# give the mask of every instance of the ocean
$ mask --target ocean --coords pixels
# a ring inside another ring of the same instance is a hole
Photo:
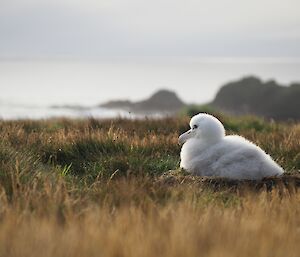
[[[110,110],[98,107],[99,104],[110,100],[142,100],[147,98],[156,91],[160,89],[167,89],[175,91],[182,100],[188,103],[195,103],[199,104],[211,101],[221,86],[230,81],[238,80],[243,77],[252,75],[260,77],[263,81],[272,79],[283,85],[287,85],[293,82],[300,82],[300,59],[284,58],[218,58],[146,57],[144,58],[115,58],[98,60],[92,59],[87,60],[69,59],[0,60],[0,119],[21,119],[30,118],[35,119],[57,117],[84,118],[88,117],[103,118],[122,117],[133,118],[137,116],[122,110]],[[81,108],[67,108],[71,105],[77,106]]]

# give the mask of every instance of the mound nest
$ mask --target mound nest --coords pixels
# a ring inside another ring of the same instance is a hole
[[[268,177],[261,180],[240,180],[224,178],[216,177],[205,177],[193,176],[188,173],[181,171],[176,170],[174,171],[170,171],[166,173],[159,177],[158,182],[166,185],[173,186],[183,184],[196,184],[202,187],[206,187],[210,188],[214,190],[222,190],[227,189],[235,191],[252,190],[257,191],[262,190],[271,191],[272,189],[287,190],[290,192],[296,192],[300,187],[300,174],[286,174],[282,176],[278,177]]]

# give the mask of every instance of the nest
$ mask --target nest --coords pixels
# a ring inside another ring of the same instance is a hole
[[[234,191],[241,191],[245,190],[258,191],[263,190],[270,191],[274,189],[284,190],[290,192],[296,192],[300,187],[300,174],[285,174],[281,176],[277,177],[267,177],[261,180],[239,180],[226,178],[216,177],[206,177],[194,176],[190,174],[180,170],[173,170],[166,173],[159,177],[158,182],[166,185],[173,186],[183,184],[196,184],[201,187],[205,187],[209,188],[213,190],[222,190],[226,189]]]

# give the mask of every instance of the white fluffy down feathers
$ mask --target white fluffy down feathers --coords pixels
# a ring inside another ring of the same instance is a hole
[[[192,118],[190,122],[191,129],[179,137],[179,143],[183,144],[181,152],[181,162],[180,166],[193,174],[201,176],[215,176],[243,180],[241,179],[255,180],[259,180],[266,177],[282,175],[284,171],[275,161],[259,147],[244,138],[240,136],[225,136],[225,130],[223,124],[216,118],[208,114],[200,113]]]

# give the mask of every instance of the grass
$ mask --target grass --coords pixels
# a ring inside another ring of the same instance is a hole
[[[254,185],[245,183],[234,185],[225,181],[207,180],[191,176],[178,169],[180,148],[177,143],[178,134],[188,129],[188,117],[170,118],[158,120],[82,120],[0,121],[0,256],[55,256],[134,256],[298,256],[300,232],[299,215],[300,211],[298,190],[287,182],[274,187],[266,187],[264,183]],[[300,167],[300,124],[267,122],[255,117],[245,117],[235,118],[219,115],[230,133],[237,133],[255,142],[270,154],[284,167],[288,174],[298,174]]]

